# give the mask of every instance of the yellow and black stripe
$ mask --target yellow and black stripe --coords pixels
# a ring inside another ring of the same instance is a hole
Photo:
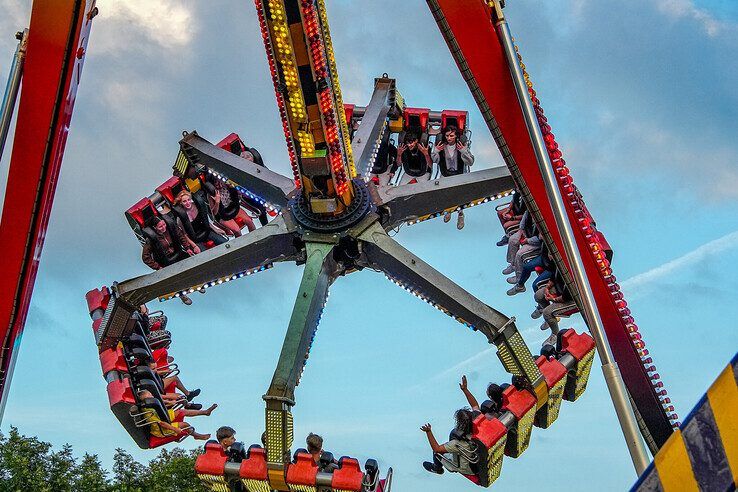
[[[669,439],[656,456],[654,460],[630,491],[635,492],[656,491],[660,492],[685,491],[724,491],[735,490],[738,476],[738,353],[731,362],[721,373],[680,427]]]

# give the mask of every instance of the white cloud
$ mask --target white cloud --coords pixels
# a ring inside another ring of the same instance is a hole
[[[661,12],[674,19],[686,18],[690,18],[698,22],[709,36],[713,37],[721,33],[727,26],[727,25],[714,17],[707,11],[696,7],[691,0],[656,0],[656,5]]]
[[[708,258],[719,254],[734,248],[738,247],[738,231],[733,232],[715,240],[709,242],[677,258],[652,269],[632,277],[621,283],[622,290],[632,293],[636,293],[645,287],[686,268],[693,266]]]
[[[100,16],[96,19],[95,34],[96,50],[106,52],[132,48],[138,45],[142,50],[150,41],[166,49],[176,49],[185,47],[191,42],[197,27],[191,8],[173,0],[161,0],[154,2],[147,0],[127,0],[125,1],[110,1],[103,3],[99,2]],[[145,39],[136,39],[142,34]]]

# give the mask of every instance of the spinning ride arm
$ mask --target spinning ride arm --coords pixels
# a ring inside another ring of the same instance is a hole
[[[535,364],[533,357],[515,326],[514,321],[481,301],[403,247],[388,235],[381,226],[376,223],[359,236],[370,267],[382,271],[391,280],[421,299],[468,327],[485,335],[489,343],[495,343],[498,348],[498,354],[506,370],[512,374],[525,377],[533,387],[539,387],[542,382],[542,376]]]
[[[373,94],[369,104],[366,108],[362,119],[362,123],[356,131],[351,142],[352,151],[356,157],[358,176],[366,179],[371,171],[381,142],[387,127],[388,116],[394,103],[395,80],[383,77],[376,80]]]
[[[138,306],[159,297],[196,290],[199,286],[211,287],[210,283],[222,283],[232,276],[243,274],[276,262],[294,260],[299,251],[295,248],[293,235],[289,230],[283,217],[279,217],[268,224],[252,232],[233,239],[228,242],[185,259],[155,272],[117,284],[116,293],[122,299],[133,306]]]
[[[325,8],[323,0],[310,1],[298,0],[256,0],[256,6],[274,86],[296,185],[302,188],[303,196],[313,213],[329,215],[339,214],[350,204],[354,195],[351,179],[356,175]]]
[[[214,145],[201,137],[195,131],[184,136],[180,143],[180,149],[190,162],[205,165],[210,171],[214,171],[220,175],[231,180],[238,186],[247,190],[280,209],[286,206],[290,195],[295,189],[295,185],[292,180]]]
[[[388,231],[404,222],[412,224],[436,217],[446,211],[451,212],[493,200],[510,194],[514,186],[513,180],[506,168],[500,167],[443,178],[439,180],[422,181],[411,185],[378,187],[379,200],[385,211],[384,226]]]
[[[292,416],[290,410],[295,402],[294,391],[299,382],[309,354],[328,294],[329,287],[338,274],[337,266],[330,254],[335,244],[307,242],[306,247],[306,262],[301,282],[281,352],[271,384],[264,398],[266,405],[267,458],[269,463],[281,464],[289,461],[292,441]]]

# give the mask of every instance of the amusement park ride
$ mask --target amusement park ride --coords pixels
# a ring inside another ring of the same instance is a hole
[[[504,454],[516,458],[527,448],[533,425],[547,429],[556,419],[563,399],[574,401],[585,389],[596,347],[636,470],[640,473],[649,465],[641,435],[654,455],[680,424],[605,255],[609,250],[572,179],[511,36],[503,11],[504,2],[475,0],[426,0],[507,166],[400,186],[379,185],[368,178],[390,137],[412,130],[426,140],[436,138],[440,128],[452,122],[463,132],[467,126],[468,112],[408,107],[391,77],[376,78],[373,95],[366,107],[343,104],[324,0],[255,0],[293,174],[289,179],[237,154],[245,147],[235,133],[214,145],[193,131],[183,135],[173,177],[127,211],[125,216],[141,240],[152,217],[169,218],[178,190],[197,192],[207,175],[237,189],[245,199],[272,213],[274,219],[262,227],[149,274],[88,292],[87,299],[113,413],[141,448],[157,447],[178,438],[154,438],[135,416],[135,409],[151,408],[169,420],[161,400],[139,401],[135,390],[154,384],[136,364],[152,350],[138,308],[153,299],[168,300],[254,274],[283,261],[304,265],[303,276],[273,379],[265,395],[266,447],[252,447],[243,463],[229,463],[219,446],[208,446],[196,465],[199,476],[214,490],[228,490],[228,480],[239,480],[247,490],[390,490],[392,476],[380,481],[376,462],[369,460],[362,471],[357,460],[345,457],[333,473],[320,472],[306,453],[291,454],[295,390],[300,381],[332,283],[339,277],[365,269],[376,271],[496,345],[501,363],[517,382],[505,390],[500,416],[478,415],[473,436],[481,452],[472,481],[487,487],[499,476]],[[30,30],[22,34],[5,101],[11,115],[22,69],[24,82],[14,143],[0,233],[9,260],[0,295],[0,318],[3,342],[0,358],[0,385],[4,407],[41,250],[92,20],[97,12],[94,0],[61,0],[57,2],[34,2]],[[534,357],[512,319],[473,296],[395,241],[387,231],[509,196],[514,191],[520,193],[594,337],[568,330],[559,335],[555,358]]]

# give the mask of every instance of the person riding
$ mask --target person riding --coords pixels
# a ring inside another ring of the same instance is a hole
[[[235,218],[240,217],[243,221],[249,232],[253,231],[255,228],[253,221],[241,207],[240,202],[241,196],[235,187],[230,186],[220,179],[214,178],[213,183],[215,192],[213,196],[208,197],[212,214],[218,224],[226,232],[236,237],[242,236],[241,228]]]
[[[496,244],[498,246],[503,246],[507,245],[510,237],[507,232],[512,227],[519,224],[522,218],[526,208],[522,195],[519,191],[515,190],[513,197],[507,208],[502,211],[498,212],[500,218],[502,222],[504,233],[502,237]]]
[[[475,474],[471,467],[476,460],[476,447],[471,440],[473,417],[472,409],[462,408],[455,412],[456,425],[452,434],[453,438],[443,444],[439,444],[433,433],[431,424],[427,423],[420,428],[425,433],[433,453],[433,462],[423,462],[423,467],[430,472],[440,474],[444,473],[444,468],[449,471],[469,475]]]
[[[177,224],[171,224],[159,217],[155,217],[151,222],[151,227],[144,228],[144,236],[147,238],[142,251],[142,259],[145,264],[154,270],[158,270],[200,252],[199,247],[187,237],[183,229]]]
[[[397,149],[397,161],[401,162],[404,173],[400,179],[400,185],[408,184],[422,180],[429,180],[431,176],[432,162],[428,148],[419,142],[419,137],[417,133],[409,130],[404,135],[403,142]]]
[[[208,440],[211,435],[197,433],[195,429],[189,424],[183,421],[184,417],[197,416],[210,416],[213,411],[217,408],[217,404],[213,404],[207,410],[191,410],[183,409],[176,411],[168,409],[170,423],[163,421],[159,416],[154,409],[146,408],[142,411],[144,422],[149,425],[149,431],[152,436],[162,438],[173,436],[185,436],[190,435],[198,440]],[[140,400],[153,399],[153,394],[147,390],[142,390],[137,393]]]
[[[431,154],[433,164],[438,165],[441,175],[445,177],[459,175],[469,171],[474,162],[474,158],[467,146],[462,143],[459,139],[459,129],[454,125],[447,125],[442,131],[441,141],[433,147]],[[463,210],[460,210],[458,216],[457,227],[460,231],[464,226],[464,217]],[[444,222],[449,222],[451,217],[451,213],[447,211],[444,217]]]
[[[324,451],[323,448],[323,438],[319,435],[310,432],[306,439],[307,450],[312,456],[314,464],[317,465],[320,472],[331,472],[338,468],[338,462],[334,460],[332,454]]]
[[[194,199],[190,192],[183,190],[177,195],[173,209],[180,221],[188,237],[198,246],[201,251],[205,249],[205,245],[208,241],[212,241],[216,246],[226,242],[226,238],[215,232],[210,225],[208,214],[208,207],[199,199]]]
[[[556,337],[559,332],[558,318],[555,313],[560,312],[569,308],[574,308],[576,305],[564,280],[563,275],[557,270],[552,279],[536,291],[535,298],[538,305],[537,311],[540,311],[544,319],[540,329],[544,331],[550,328],[551,334],[544,344],[556,344]]]
[[[232,152],[253,163],[266,169],[266,167],[260,155],[256,149],[247,147],[244,145],[239,152],[235,147],[230,148]],[[259,220],[261,225],[264,226],[268,224],[268,213],[265,205],[250,197],[246,196],[243,199],[253,208],[259,211]]]

